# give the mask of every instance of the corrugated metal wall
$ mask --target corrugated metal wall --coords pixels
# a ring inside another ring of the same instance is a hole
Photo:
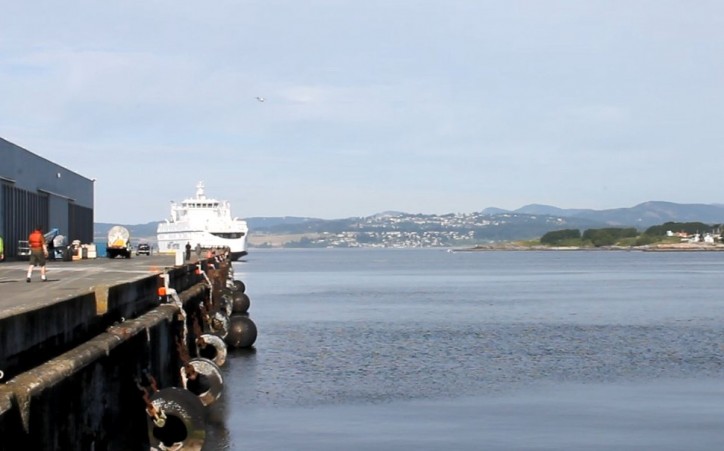
[[[68,204],[68,239],[71,240],[77,239],[84,243],[89,243],[93,242],[93,230],[94,214],[93,209],[87,208],[73,204]]]
[[[3,183],[2,190],[2,198],[4,241],[6,258],[15,257],[17,253],[17,245],[19,240],[27,240],[29,234],[35,227],[40,226],[44,232],[48,230],[48,195],[35,193]]]

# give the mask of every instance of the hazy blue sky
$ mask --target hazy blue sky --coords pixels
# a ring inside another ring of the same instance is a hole
[[[487,207],[514,209],[534,202],[569,208],[618,209],[654,199],[687,203],[721,203],[724,180],[724,1],[558,1],[408,0],[20,1],[0,0],[0,137],[96,181],[95,219],[99,222],[144,223],[168,217],[169,202],[193,195],[196,182],[204,180],[209,196],[230,200],[236,216],[310,216],[331,219],[397,210],[413,213],[475,212]]]

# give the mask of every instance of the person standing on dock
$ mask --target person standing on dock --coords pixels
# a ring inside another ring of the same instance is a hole
[[[46,274],[46,261],[48,254],[47,245],[41,227],[36,227],[36,229],[31,232],[28,239],[28,245],[30,249],[30,263],[27,272],[26,282],[30,283],[33,270],[36,265],[40,267],[41,275],[41,279],[43,282],[47,281]]]
[[[191,248],[190,242],[187,241],[186,245],[185,246],[185,257],[186,261],[189,261],[191,258]]]

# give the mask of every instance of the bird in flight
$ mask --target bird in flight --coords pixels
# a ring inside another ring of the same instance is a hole
[[[259,102],[263,102],[266,100],[262,97],[257,96],[256,98]]]

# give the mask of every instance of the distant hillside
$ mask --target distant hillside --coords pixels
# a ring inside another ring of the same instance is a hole
[[[639,227],[647,227],[668,222],[700,222],[708,224],[724,224],[724,206],[703,204],[681,204],[659,201],[652,201],[640,204],[632,208],[596,211],[587,211],[584,216],[580,214],[576,216],[600,220],[610,224],[623,225],[631,225]]]
[[[536,215],[544,215],[570,217],[586,217],[587,212],[594,212],[594,210],[572,209],[562,209],[557,207],[538,204],[530,204],[513,211],[517,213]]]
[[[247,218],[246,220],[250,230],[255,230],[271,228],[281,226],[301,224],[312,221],[321,221],[320,219],[312,218],[284,216],[286,217],[259,217]]]
[[[630,208],[624,208],[601,210],[579,209],[562,209],[551,206],[534,204],[521,207],[513,212],[528,214],[541,214],[566,217],[576,217],[604,223],[614,226],[631,226],[643,228],[668,222],[701,222],[709,224],[724,224],[724,207],[720,204],[682,204],[660,201],[649,201]]]
[[[511,211],[495,207],[488,207],[481,211],[482,214],[489,215],[493,215],[505,213],[509,213]]]
[[[315,218],[295,217],[254,217],[246,219],[252,236],[269,235],[332,235],[347,234],[373,236],[383,233],[392,232],[402,235],[412,233],[433,235],[442,233],[443,240],[474,239],[480,241],[508,241],[537,238],[550,231],[571,228],[580,229],[610,227],[634,227],[641,230],[668,222],[700,222],[713,225],[724,224],[724,204],[681,204],[659,201],[650,201],[628,208],[602,210],[580,209],[562,209],[557,207],[538,204],[530,204],[513,211],[496,208],[488,208],[479,213],[436,215],[412,214],[389,211],[366,217],[357,217],[327,220]],[[159,221],[135,225],[123,225],[128,228],[134,240],[154,242]],[[94,236],[97,241],[102,241],[111,227],[119,224],[95,223]]]

